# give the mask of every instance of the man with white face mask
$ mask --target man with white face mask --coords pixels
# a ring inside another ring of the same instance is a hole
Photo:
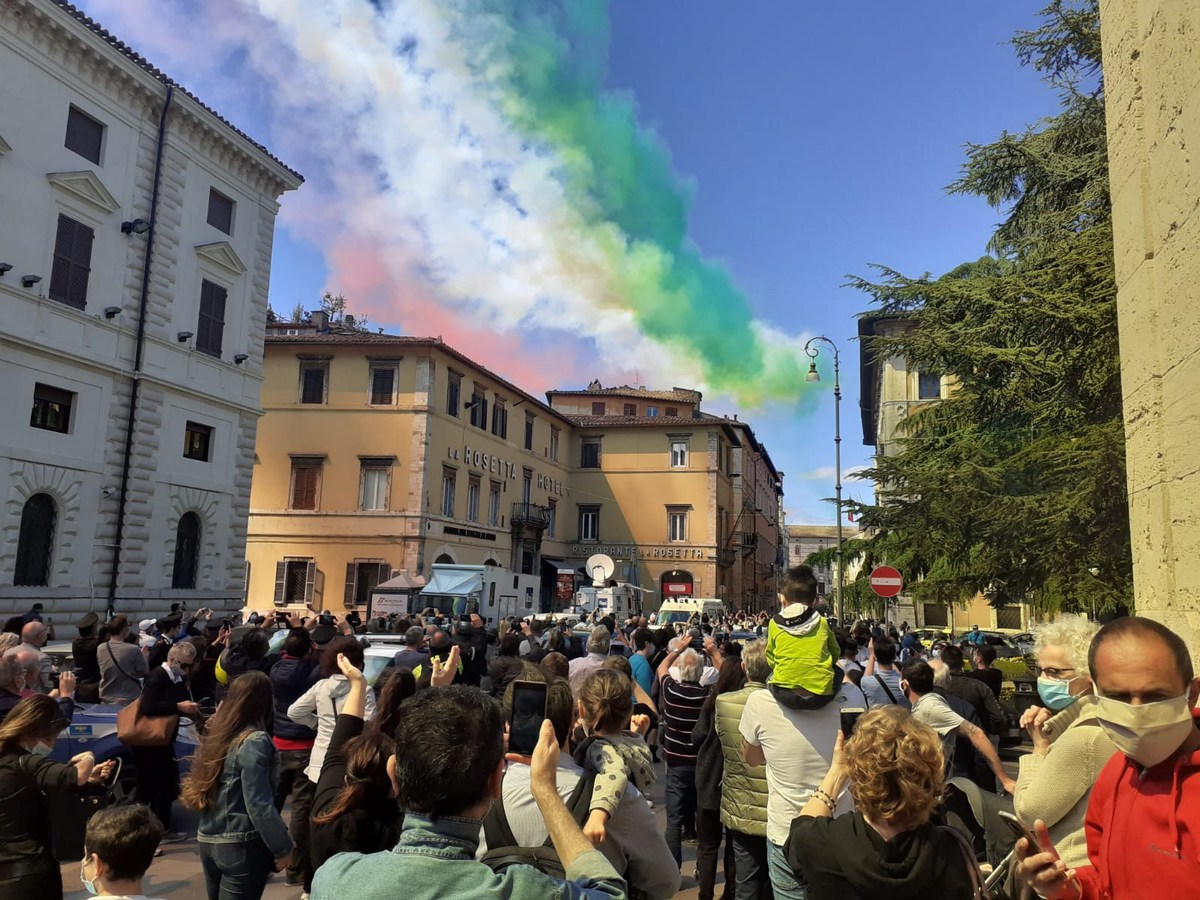
[[[1043,822],[1034,823],[1041,848],[1031,848],[1023,838],[1016,848],[1020,878],[1044,898],[1153,898],[1171,900],[1196,897],[1200,876],[1200,735],[1194,716],[1200,689],[1188,649],[1180,637],[1153,619],[1131,618],[1118,619],[1099,630],[1091,645],[1088,660],[1096,691],[1096,719],[1119,750],[1102,771],[1091,795],[1085,821],[1089,864],[1072,869],[1044,847],[1051,846]]]

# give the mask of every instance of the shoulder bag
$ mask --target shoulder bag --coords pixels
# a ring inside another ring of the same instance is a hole
[[[120,710],[117,717],[117,739],[129,747],[167,747],[173,744],[178,730],[180,718],[178,714],[163,716],[150,716],[141,714],[140,707],[142,695]]]
[[[971,900],[992,900],[992,896],[987,887],[974,852],[968,842],[961,833],[952,827],[939,825],[938,830],[948,834],[958,846],[967,870],[972,889]]]

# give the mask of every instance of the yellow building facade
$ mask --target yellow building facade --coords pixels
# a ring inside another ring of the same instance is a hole
[[[570,586],[586,576],[585,562],[596,553],[608,553],[617,565],[616,577],[642,587],[645,608],[655,609],[663,596],[724,596],[735,607],[773,601],[777,540],[767,525],[778,516],[782,479],[745,424],[700,412],[700,393],[678,389],[651,397],[606,399],[604,410],[565,392],[552,392],[544,403],[436,339],[374,334],[329,325],[318,313],[313,324],[274,324],[268,331],[247,550],[249,606],[367,611],[373,588],[397,574],[428,579],[433,563],[491,565],[541,577],[540,609],[570,606]],[[759,512],[741,513],[743,469],[754,472]],[[747,578],[743,559],[767,554],[773,558]],[[628,402],[640,403],[626,416]]]

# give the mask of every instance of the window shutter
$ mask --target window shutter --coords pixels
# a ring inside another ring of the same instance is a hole
[[[346,570],[346,579],[344,599],[344,605],[346,609],[350,609],[354,607],[356,583],[357,563],[347,563]]]
[[[313,366],[303,369],[302,403],[317,404],[324,402],[324,388],[325,370],[320,367]]]
[[[378,575],[376,583],[376,586],[385,582],[391,578],[391,567],[389,563],[378,563]]]
[[[372,370],[372,391],[371,404],[376,405],[390,405],[392,402],[395,370],[389,368],[377,368]]]
[[[224,318],[227,295],[226,289],[207,280],[202,280],[200,307],[200,312],[198,317],[196,346],[198,350],[214,356],[220,356],[222,347]]]
[[[308,561],[306,572],[305,593],[305,602],[307,606],[311,607],[313,602],[315,583],[316,583],[316,568],[315,561]]]
[[[278,562],[276,566],[275,577],[274,603],[276,607],[284,606],[286,602],[285,597],[285,587],[287,568],[287,562]]]
[[[94,233],[92,229],[60,213],[58,220],[49,294],[51,298],[80,309],[85,308]]]

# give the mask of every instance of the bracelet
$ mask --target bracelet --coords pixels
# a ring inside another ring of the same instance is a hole
[[[821,788],[818,788],[813,791],[813,796],[828,807],[832,815],[836,807],[836,804],[833,798],[825,791]]]

